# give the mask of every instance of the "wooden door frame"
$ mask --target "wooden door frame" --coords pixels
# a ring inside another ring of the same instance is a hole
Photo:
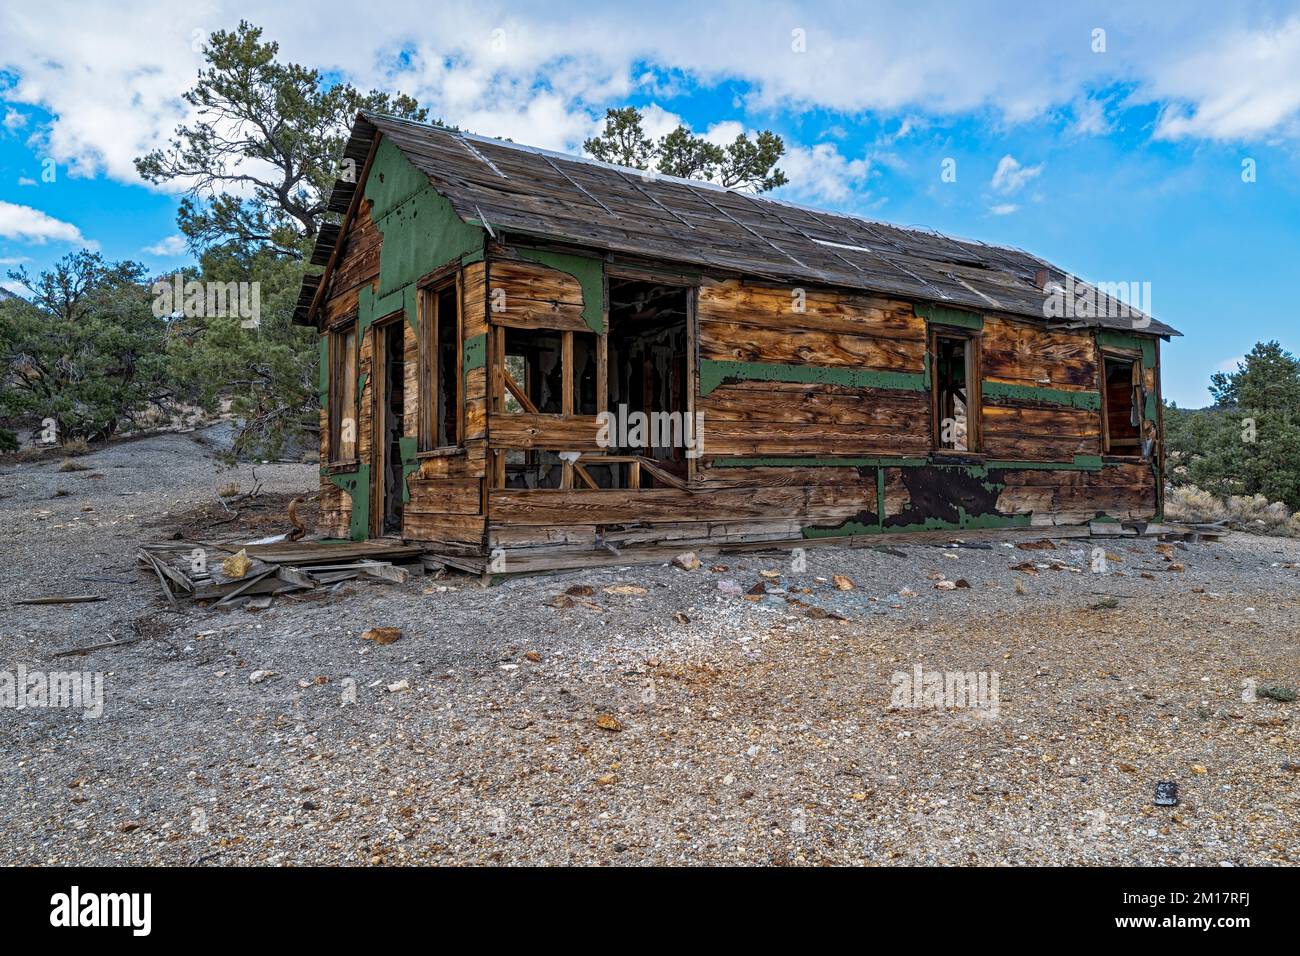
[[[386,316],[370,325],[373,335],[370,372],[371,406],[370,538],[384,538],[385,496],[387,460],[388,451],[384,426],[389,408],[385,396],[389,357],[386,342],[387,336],[394,326],[400,326],[405,320],[405,313],[400,311]],[[403,346],[405,330],[401,329]],[[399,417],[399,428],[403,420]]]
[[[982,330],[928,322],[927,333],[927,353],[930,364],[930,377],[931,443],[933,453],[943,455],[984,455],[982,416],[983,405],[982,398]],[[938,405],[938,355],[937,342],[938,338],[961,339],[967,342],[966,362],[967,422],[967,451],[959,451],[943,447],[940,411]]]
[[[1133,363],[1133,373],[1145,389],[1144,375],[1145,371],[1141,349],[1131,349],[1109,346],[1097,346],[1097,370],[1100,399],[1100,409],[1101,425],[1099,454],[1109,458],[1124,458],[1136,460],[1143,460],[1142,450],[1143,430],[1141,423],[1144,419],[1144,410],[1139,408],[1138,444],[1136,454],[1119,452],[1110,449],[1109,418],[1109,402],[1106,371],[1106,359]]]

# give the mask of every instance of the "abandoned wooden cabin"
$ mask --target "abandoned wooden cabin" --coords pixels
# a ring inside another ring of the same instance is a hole
[[[1159,344],[1178,332],[1025,252],[788,204],[739,192],[366,113],[357,117],[330,203],[342,222],[321,228],[312,260],[325,270],[306,279],[294,320],[320,330],[321,535],[340,538],[399,537],[445,554],[497,559],[497,566],[518,571],[627,548],[689,549],[929,530],[1005,529],[1158,519],[1164,483]],[[1068,287],[1067,314],[1047,306]]]

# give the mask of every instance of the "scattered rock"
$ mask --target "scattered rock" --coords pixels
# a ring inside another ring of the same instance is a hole
[[[601,729],[612,732],[617,732],[623,729],[621,722],[613,715],[608,713],[601,713],[596,718],[596,726]]]
[[[384,626],[372,628],[362,633],[361,638],[368,641],[372,641],[379,645],[388,645],[394,643],[404,637],[401,628]]]
[[[832,579],[834,586],[837,590],[843,591],[854,590],[855,584],[851,578],[841,575],[834,575]]]
[[[251,567],[253,563],[244,548],[238,552],[222,561],[222,570],[226,577],[234,579],[242,579]]]
[[[695,552],[686,552],[675,557],[672,561],[673,566],[686,571],[692,571],[701,567],[701,563]]]
[[[1026,550],[1056,550],[1055,544],[1050,539],[1041,539],[1036,541],[1019,542],[1015,545],[1017,549]]]
[[[276,672],[264,669],[260,669],[252,672],[249,677],[249,684],[258,684],[264,682],[272,677],[276,676]]]

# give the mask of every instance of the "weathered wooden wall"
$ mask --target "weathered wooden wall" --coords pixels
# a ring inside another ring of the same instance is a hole
[[[979,337],[983,393],[980,455],[938,456],[933,452],[927,327],[964,319],[883,297],[704,278],[693,298],[695,410],[703,414],[703,457],[694,462],[690,486],[630,490],[571,488],[523,490],[500,487],[504,454],[520,450],[599,452],[595,415],[506,414],[501,406],[500,352],[507,327],[605,334],[606,294],[589,280],[602,263],[571,256],[538,261],[497,245],[477,262],[466,258],[457,275],[463,337],[464,433],[460,448],[421,453],[408,481],[402,535],[438,550],[526,552],[529,548],[591,550],[604,543],[700,545],[906,531],[1047,526],[1155,516],[1158,507],[1156,470],[1149,461],[1102,459],[1098,337],[1092,331],[1050,331],[1036,323],[995,316],[968,316]],[[341,537],[357,531],[349,485],[370,482],[373,325],[367,325],[359,342],[358,462],[331,465],[326,411],[322,412],[321,532]],[[321,316],[325,326],[354,314],[378,293],[383,238],[364,200],[350,226]],[[418,329],[407,322],[404,435],[415,438],[418,421]],[[1158,352],[1149,336],[1153,359],[1143,361],[1143,382],[1158,397]]]
[[[1155,476],[1148,462],[1102,463],[1098,394],[1098,351],[1092,333],[1049,331],[1034,324],[990,316],[978,319],[984,384],[981,455],[941,459],[933,456],[926,317],[908,303],[870,296],[706,280],[697,295],[698,353],[696,409],[704,414],[704,452],[689,490],[489,489],[488,546],[525,554],[527,548],[590,550],[598,539],[617,545],[660,543],[712,544],[925,530],[1029,527],[1085,523],[1096,518],[1150,518],[1156,511]],[[491,316],[493,324],[548,327],[548,315],[563,316],[552,327],[576,328],[581,290],[540,266],[512,263],[503,273],[507,299],[532,289],[526,316]],[[578,416],[492,414],[489,448],[596,449],[594,419]],[[547,293],[557,297],[551,308],[535,300]]]

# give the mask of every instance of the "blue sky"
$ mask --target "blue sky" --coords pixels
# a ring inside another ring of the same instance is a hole
[[[1246,2],[1226,11],[1210,3],[1073,5],[1065,12],[1018,4],[879,3],[864,11],[857,4],[671,3],[666,7],[518,4],[429,5],[382,0],[344,32],[316,6],[202,3],[184,11],[150,0],[63,10],[0,11],[0,273],[21,264],[35,271],[87,244],[112,259],[133,258],[160,272],[188,262],[177,242],[174,218],[178,197],[138,182],[130,159],[163,142],[186,111],[178,96],[193,82],[205,33],[250,18],[283,44],[283,55],[362,86],[410,91],[442,119],[483,134],[572,151],[598,127],[604,108],[631,103],[644,108],[650,132],[663,133],[679,122],[718,140],[743,130],[774,129],[789,145],[783,198],[1026,249],[1093,281],[1150,282],[1153,314],[1186,334],[1165,348],[1165,397],[1189,407],[1207,403],[1207,378],[1267,338],[1300,352],[1297,312],[1285,290],[1300,261],[1300,3]],[[942,178],[945,159],[955,161],[956,181]],[[1254,170],[1254,182],[1243,181],[1243,160]]]

